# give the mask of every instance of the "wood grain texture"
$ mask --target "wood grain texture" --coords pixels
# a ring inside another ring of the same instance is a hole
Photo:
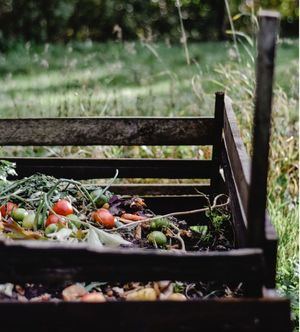
[[[247,247],[247,230],[246,226],[245,213],[243,207],[241,203],[239,194],[236,182],[234,178],[233,171],[230,165],[228,154],[225,144],[225,142],[223,142],[221,154],[222,162],[222,168],[224,173],[225,181],[228,192],[230,199],[230,205],[235,234],[236,243],[237,247],[242,248]]]
[[[146,332],[197,332],[201,331],[212,332],[291,332],[291,325],[289,311],[289,301],[277,297],[254,299],[249,298],[243,299],[227,299],[178,302],[161,301],[157,302],[119,302],[97,303],[66,302],[56,303],[22,303],[0,302],[1,320],[1,328],[6,332],[30,331],[35,332],[48,332],[59,331],[70,332],[95,331],[99,325],[99,331]]]
[[[5,119],[0,119],[0,145],[57,145],[61,146],[68,145],[124,145],[128,146],[133,145],[212,145],[215,132],[214,119],[210,117],[162,118],[150,118],[145,117],[141,118],[119,117],[111,118],[107,117],[101,118],[90,118],[47,118]]]
[[[248,222],[249,218],[248,211],[249,198],[252,197],[253,201],[257,201],[256,191],[249,194],[250,186],[250,159],[247,153],[241,137],[236,118],[233,111],[230,99],[226,97],[225,102],[224,144],[224,150],[222,156],[222,166],[224,170],[227,186],[232,199],[231,203],[232,211],[238,245],[242,247],[248,246],[249,235],[244,232],[248,232]],[[268,217],[264,225],[264,231],[266,240],[261,246],[264,250],[265,254],[266,268],[266,278],[265,280],[267,287],[275,287],[276,265],[277,241],[277,236],[274,227],[271,223]],[[256,208],[251,206],[251,209]]]
[[[237,189],[240,197],[241,203],[246,214],[247,214],[248,202],[249,195],[250,175],[250,159],[246,151],[246,149],[242,140],[240,132],[234,112],[232,108],[232,104],[230,99],[226,96],[225,101],[224,130],[224,138],[228,157]]]
[[[72,245],[55,243],[31,241],[11,242],[0,242],[0,257],[1,261],[0,282],[59,282],[67,280],[76,281],[87,281],[104,280],[117,281],[172,280],[212,280],[225,282],[233,281],[262,282],[262,272],[263,266],[262,251],[257,249],[243,249],[226,252],[171,252],[159,250],[150,250],[118,248],[117,249],[109,248],[95,249],[83,244]]]
[[[258,50],[258,55],[256,65],[256,81],[255,104],[253,139],[253,151],[251,173],[251,181],[248,208],[248,215],[249,225],[248,229],[249,245],[255,247],[263,247],[265,240],[265,222],[267,194],[268,163],[271,122],[273,83],[274,66],[276,43],[279,26],[279,16],[274,15],[274,12],[270,12],[264,11],[259,17]]]
[[[216,163],[210,160],[201,160],[191,159],[189,160],[173,159],[102,159],[80,158],[76,159],[62,158],[5,158],[5,159],[16,163],[16,169],[19,178],[32,175],[33,173],[37,172],[58,177],[66,177],[80,180],[102,178],[110,178],[114,176],[117,168],[119,171],[119,178],[148,178],[187,179],[195,178],[210,179],[217,171],[217,167]]]
[[[211,185],[199,185],[199,183],[195,183],[191,184],[175,184],[177,185],[169,184],[129,184],[111,185],[110,190],[114,193],[122,195],[136,195],[145,197],[149,196],[170,195],[168,196],[178,195],[176,196],[194,195],[200,192],[205,194],[209,194],[213,193]]]

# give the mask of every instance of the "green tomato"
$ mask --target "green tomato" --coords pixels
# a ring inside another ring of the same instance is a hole
[[[74,224],[77,228],[80,228],[82,224],[81,223],[79,217],[73,214],[68,215],[66,217],[67,221],[69,221]]]
[[[107,196],[103,194],[102,193],[102,189],[98,189],[96,190],[95,190],[90,194],[95,203],[97,207],[101,208],[104,204],[108,203],[109,200]]]
[[[149,233],[147,237],[148,241],[153,244],[155,244],[155,243],[160,246],[162,246],[166,244],[167,243],[167,239],[164,233],[163,233],[159,231],[154,231],[150,233]]]
[[[45,233],[46,235],[57,232],[58,230],[58,226],[55,224],[51,224],[45,229]]]
[[[30,213],[28,214],[24,217],[22,221],[22,225],[24,228],[33,229],[34,227],[34,223],[36,215],[34,213]]]
[[[169,227],[170,223],[168,219],[164,218],[160,218],[162,219],[158,219],[151,222],[150,226],[151,230],[161,230],[161,229]]]
[[[16,221],[22,221],[27,214],[28,216],[28,212],[23,208],[17,208],[13,209],[11,213],[11,217]]]

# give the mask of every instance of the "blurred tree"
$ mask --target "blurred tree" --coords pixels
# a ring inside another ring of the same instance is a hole
[[[4,44],[11,40],[31,40],[36,42],[57,41],[66,41],[70,39],[77,39],[82,40],[88,38],[103,41],[114,38],[114,27],[118,26],[119,36],[122,29],[123,39],[131,39],[139,37],[146,38],[167,38],[178,41],[180,37],[180,31],[178,13],[174,0],[113,0],[0,0],[0,42]],[[227,22],[224,0],[181,0],[182,13],[185,29],[190,40],[224,39],[226,37],[224,32]],[[298,35],[298,0],[229,0],[233,15],[239,12],[251,14],[251,7],[256,11],[260,6],[279,9],[282,14],[282,25],[284,33]],[[246,16],[237,23],[240,28],[246,27],[249,22]]]

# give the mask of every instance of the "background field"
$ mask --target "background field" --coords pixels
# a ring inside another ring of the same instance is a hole
[[[5,117],[65,116],[134,115],[178,116],[185,115],[213,114],[213,92],[222,89],[232,98],[235,111],[239,119],[244,140],[250,153],[251,125],[253,106],[254,74],[254,62],[246,52],[242,52],[242,63],[236,60],[231,44],[224,42],[196,43],[189,45],[191,65],[187,65],[182,47],[177,45],[167,45],[163,43],[115,42],[100,44],[89,41],[84,43],[70,43],[66,46],[48,44],[41,46],[33,46],[29,43],[17,45],[7,53],[0,55],[0,116]],[[298,134],[298,40],[287,39],[279,43],[277,62],[270,167],[269,196],[269,211],[280,238],[278,272],[278,288],[293,299],[294,313],[297,314],[298,282],[297,270],[298,266]],[[109,147],[37,148],[30,147],[25,149],[14,147],[1,150],[1,155],[25,155],[115,157],[133,156],[152,157],[203,157],[198,147],[186,148],[165,147],[161,149],[148,147],[136,148]]]

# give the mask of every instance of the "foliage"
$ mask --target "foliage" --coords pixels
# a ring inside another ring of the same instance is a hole
[[[17,175],[15,169],[15,164],[5,160],[0,160],[0,187],[5,184],[8,180],[6,179],[10,176],[14,176]]]
[[[3,47],[9,45],[9,40],[18,40],[42,42],[67,41],[71,39],[84,40],[88,39],[105,41],[113,38],[135,39],[139,36],[148,39],[170,39],[179,42],[180,34],[178,30],[179,20],[175,1],[157,0],[148,1],[136,0],[123,1],[119,0],[20,0],[16,1],[10,0],[0,1],[0,22],[1,42]],[[190,40],[217,39],[224,39],[227,22],[224,0],[181,0],[182,8],[182,14],[186,31]],[[283,18],[283,33],[298,35],[298,10],[297,1],[283,0],[265,0],[260,2],[255,0],[253,10],[257,10],[259,6],[275,8],[281,11]],[[252,2],[243,0],[230,1],[233,16],[242,10],[243,14],[241,25],[246,28],[249,24],[249,15],[252,11]]]

